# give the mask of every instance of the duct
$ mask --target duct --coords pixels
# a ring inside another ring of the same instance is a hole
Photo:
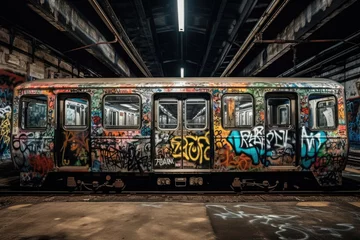
[[[247,47],[250,42],[260,30],[276,8],[278,4],[279,4],[281,0],[273,0],[268,7],[264,12],[260,19],[250,33],[242,45],[229,64],[221,75],[221,77],[228,76],[232,73],[232,71],[236,68],[247,53],[252,47],[255,44],[253,43],[247,48]],[[289,0],[286,0],[278,10],[275,15],[271,18],[269,22],[262,30],[263,33],[265,30],[270,24],[286,5],[287,4]],[[246,47],[247,49],[245,52]]]
[[[71,4],[66,1],[54,0],[29,0],[28,6],[54,26],[61,31],[65,32],[78,41],[84,45],[88,45],[106,41],[105,37],[86,19],[81,14],[78,10],[74,8]],[[112,46],[108,44],[100,44],[86,50],[102,62],[117,75],[124,76],[130,76],[130,71],[127,65],[119,57]]]
[[[245,21],[256,5],[257,1],[258,0],[243,0],[245,4],[238,19],[236,20],[236,24],[233,29],[229,37],[226,42],[226,44],[223,49],[220,57],[216,64],[215,68],[211,74],[213,77],[215,73],[223,62],[226,56],[230,50],[233,41],[234,41],[237,34],[239,28]]]
[[[152,77],[152,75],[139,54],[126,34],[120,22],[109,3],[107,0],[102,0],[101,3],[104,7],[115,24],[115,27],[107,16],[105,12],[100,5],[97,0],[88,0],[108,28],[117,38],[119,43],[130,58],[135,64],[142,73],[147,77]]]
[[[341,12],[352,4],[358,0],[346,0],[332,1],[314,0],[279,34],[276,38],[278,39],[301,40],[306,39],[325,24],[336,16]],[[255,76],[266,68],[290,50],[297,43],[290,43],[286,44],[271,44],[258,55],[254,59],[250,64],[243,69],[240,75],[243,76]]]
[[[334,52],[338,51],[342,46],[348,42],[352,41],[357,38],[360,37],[360,31],[359,31],[354,34],[348,37],[342,42],[336,44],[328,48],[300,63],[296,65],[292,68],[277,76],[278,77],[288,77],[292,76],[298,71],[308,66],[313,66],[316,61],[322,58],[325,58],[327,54],[328,55],[332,54]]]

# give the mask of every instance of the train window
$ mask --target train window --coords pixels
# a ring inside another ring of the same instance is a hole
[[[46,128],[47,120],[47,96],[43,95],[38,95],[36,96],[25,96],[21,97],[21,119],[21,128],[24,129],[31,129]]]
[[[267,101],[267,109],[268,125],[272,127],[289,127],[291,124],[291,110],[290,99],[286,98],[269,98]]]
[[[87,99],[83,98],[68,98],[64,101],[65,106],[64,104],[65,113],[64,115],[65,119],[64,126],[67,127],[85,127],[88,125],[89,107],[89,103]]]
[[[336,100],[335,96],[330,95],[312,94],[309,97],[309,127],[312,129],[332,129],[336,128],[337,124],[336,117]]]
[[[174,99],[162,99],[158,101],[158,127],[161,129],[170,130],[174,130],[178,128],[178,100]]]
[[[205,129],[207,124],[207,115],[208,117],[207,110],[207,104],[205,99],[187,99],[185,102],[185,120],[186,118],[185,127],[188,129]]]
[[[140,97],[137,95],[106,95],[104,99],[104,106],[103,113],[104,127],[109,129],[130,128],[140,128]]]
[[[249,94],[226,94],[223,98],[223,127],[226,128],[249,127],[253,127],[253,97]]]

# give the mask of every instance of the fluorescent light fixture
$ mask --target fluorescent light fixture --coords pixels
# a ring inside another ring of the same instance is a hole
[[[184,68],[181,68],[180,70],[181,74],[181,78],[184,78]]]
[[[184,15],[184,0],[177,0],[178,19],[179,28],[179,32],[184,32],[185,27],[184,24],[184,20],[185,16]]]

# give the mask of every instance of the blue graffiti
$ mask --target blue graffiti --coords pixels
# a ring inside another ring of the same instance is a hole
[[[303,128],[302,130],[302,134],[301,139],[302,137],[301,152],[301,166],[305,169],[309,169],[314,162],[316,161],[316,157],[318,153],[319,150],[327,140],[327,136],[326,136],[325,132],[321,131],[317,132],[311,132]]]
[[[237,155],[241,155],[243,153],[247,155],[251,158],[254,165],[258,165],[261,160],[264,159],[260,156],[263,156],[265,152],[263,145],[263,127],[256,127],[251,131],[232,131],[228,137],[227,136],[227,141],[231,144],[236,154]]]
[[[273,157],[273,150],[276,148],[283,148],[285,153],[292,149],[294,145],[294,136],[288,133],[288,130],[273,130],[268,132],[265,138],[264,128],[261,126],[257,126],[252,130],[236,131],[232,131],[227,138],[227,140],[231,145],[237,155],[245,154],[251,158],[254,165],[261,163],[267,167],[272,163],[267,159]],[[315,162],[319,150],[327,140],[326,133],[322,131],[316,132],[307,131],[303,126],[301,138],[301,166],[305,169],[309,169],[311,165]],[[265,149],[265,140],[266,138],[266,143],[267,149]],[[294,156],[295,153],[289,154]]]
[[[351,149],[356,148],[354,149],[359,148],[360,144],[360,98],[356,99],[355,99],[347,101],[348,124],[348,130],[350,146]]]

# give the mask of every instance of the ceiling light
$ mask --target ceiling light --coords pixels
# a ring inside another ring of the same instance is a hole
[[[179,28],[179,32],[184,32],[184,27],[185,29],[184,22],[184,0],[177,0],[178,19]]]
[[[181,78],[184,78],[184,68],[182,68],[180,69],[181,73]]]

